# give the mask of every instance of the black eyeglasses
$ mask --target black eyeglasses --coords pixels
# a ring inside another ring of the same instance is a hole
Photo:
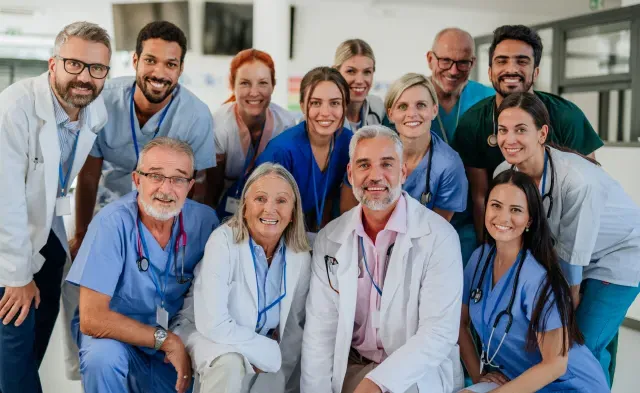
[[[82,73],[86,67],[88,69],[91,77],[97,79],[104,79],[108,74],[110,67],[99,63],[94,64],[90,64],[83,62],[79,60],[69,58],[65,58],[58,56],[54,56],[54,57],[63,61],[65,71],[70,74],[74,75],[78,75]]]
[[[469,71],[473,64],[473,60],[453,60],[449,58],[439,58],[436,54],[432,52],[434,57],[438,60],[438,67],[443,70],[448,70],[452,68],[455,63],[458,70],[464,72]]]
[[[189,184],[192,178],[179,177],[173,177],[165,176],[161,174],[153,173],[148,173],[137,170],[136,169],[136,173],[146,177],[154,184],[158,185],[162,185],[167,178],[171,185],[181,188],[186,188]]]

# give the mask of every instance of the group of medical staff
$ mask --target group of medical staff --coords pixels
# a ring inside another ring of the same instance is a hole
[[[543,44],[536,32],[522,25],[497,27],[489,52],[490,88],[468,79],[476,61],[473,37],[459,28],[439,31],[426,57],[431,76],[408,72],[392,83],[384,100],[369,94],[377,67],[373,50],[363,39],[349,39],[338,46],[332,66],[316,67],[305,74],[300,85],[302,120],[270,100],[276,83],[274,60],[256,48],[240,51],[231,62],[229,80],[232,95],[220,108],[210,108],[180,83],[187,47],[186,34],[168,21],[148,23],[139,33],[133,60],[136,76],[108,79],[111,52],[110,37],[101,26],[76,21],[58,33],[47,73],[14,84],[0,94],[0,215],[0,392],[42,392],[38,371],[62,303],[68,379],[81,379],[85,392],[278,392],[512,392],[561,391],[608,392],[613,382],[618,329],[640,289],[640,208],[599,165],[593,152],[604,145],[580,109],[562,97],[532,89],[538,76]]]

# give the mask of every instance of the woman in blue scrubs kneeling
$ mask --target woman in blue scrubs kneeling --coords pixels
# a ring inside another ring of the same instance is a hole
[[[349,88],[347,83],[337,70],[327,67],[317,67],[306,74],[301,81],[300,92],[300,103],[306,120],[284,132],[269,142],[265,150],[256,160],[256,167],[265,162],[278,163],[287,169],[295,179],[300,191],[306,226],[309,232],[316,233],[333,218],[331,212],[332,200],[337,200],[340,185],[344,177],[349,159],[349,144],[353,133],[344,127],[346,108],[349,103]]]
[[[571,300],[570,289],[560,266],[537,187],[529,176],[509,169],[494,179],[486,199],[484,244],[475,251],[465,269],[462,313],[459,341],[463,361],[475,385],[462,392],[581,392],[598,393],[610,391],[600,366],[588,348],[583,345],[584,339],[578,328]],[[482,351],[479,359],[470,331],[471,322],[478,332]]]
[[[407,73],[391,85],[385,99],[385,105],[389,118],[393,123],[403,143],[403,162],[407,164],[408,176],[402,188],[414,198],[449,221],[455,212],[462,212],[466,208],[468,184],[463,164],[458,154],[435,133],[431,131],[431,125],[438,112],[438,102],[436,92],[430,80],[421,74]],[[358,204],[346,180],[342,189],[341,210],[345,212]]]

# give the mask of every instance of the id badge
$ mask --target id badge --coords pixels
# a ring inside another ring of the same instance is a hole
[[[226,200],[225,209],[226,212],[231,214],[235,214],[239,206],[240,201],[236,198],[233,198],[229,196]]]
[[[168,330],[169,320],[169,316],[168,311],[167,311],[163,308],[161,306],[157,306],[156,309],[156,323],[166,330]]]
[[[372,327],[376,329],[379,329],[380,327],[380,311],[378,310],[376,310],[371,312],[371,317]]]
[[[56,200],[55,210],[57,216],[61,216],[70,215],[71,213],[71,197],[70,195],[67,195],[59,197]]]

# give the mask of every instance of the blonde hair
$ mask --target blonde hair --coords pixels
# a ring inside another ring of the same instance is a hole
[[[438,100],[436,91],[430,79],[421,74],[415,73],[407,73],[392,83],[387,92],[384,103],[387,110],[391,109],[405,90],[418,85],[425,87],[428,91],[435,106],[438,105]]]
[[[246,194],[250,187],[258,180],[267,175],[272,174],[286,181],[291,187],[294,193],[294,207],[292,217],[292,222],[288,224],[284,231],[284,240],[286,247],[295,252],[302,252],[309,251],[311,248],[308,241],[304,224],[304,216],[300,194],[297,184],[290,172],[281,165],[267,162],[257,167],[251,174],[245,184],[241,196],[239,206],[234,215],[229,219],[228,224],[233,230],[234,234],[234,241],[239,244],[249,237],[249,233],[246,221],[244,215],[246,204]]]
[[[370,58],[374,64],[374,72],[376,60],[372,49],[368,43],[360,39],[349,39],[340,44],[336,50],[334,60],[334,68],[339,69],[345,61],[355,56],[360,55]]]

